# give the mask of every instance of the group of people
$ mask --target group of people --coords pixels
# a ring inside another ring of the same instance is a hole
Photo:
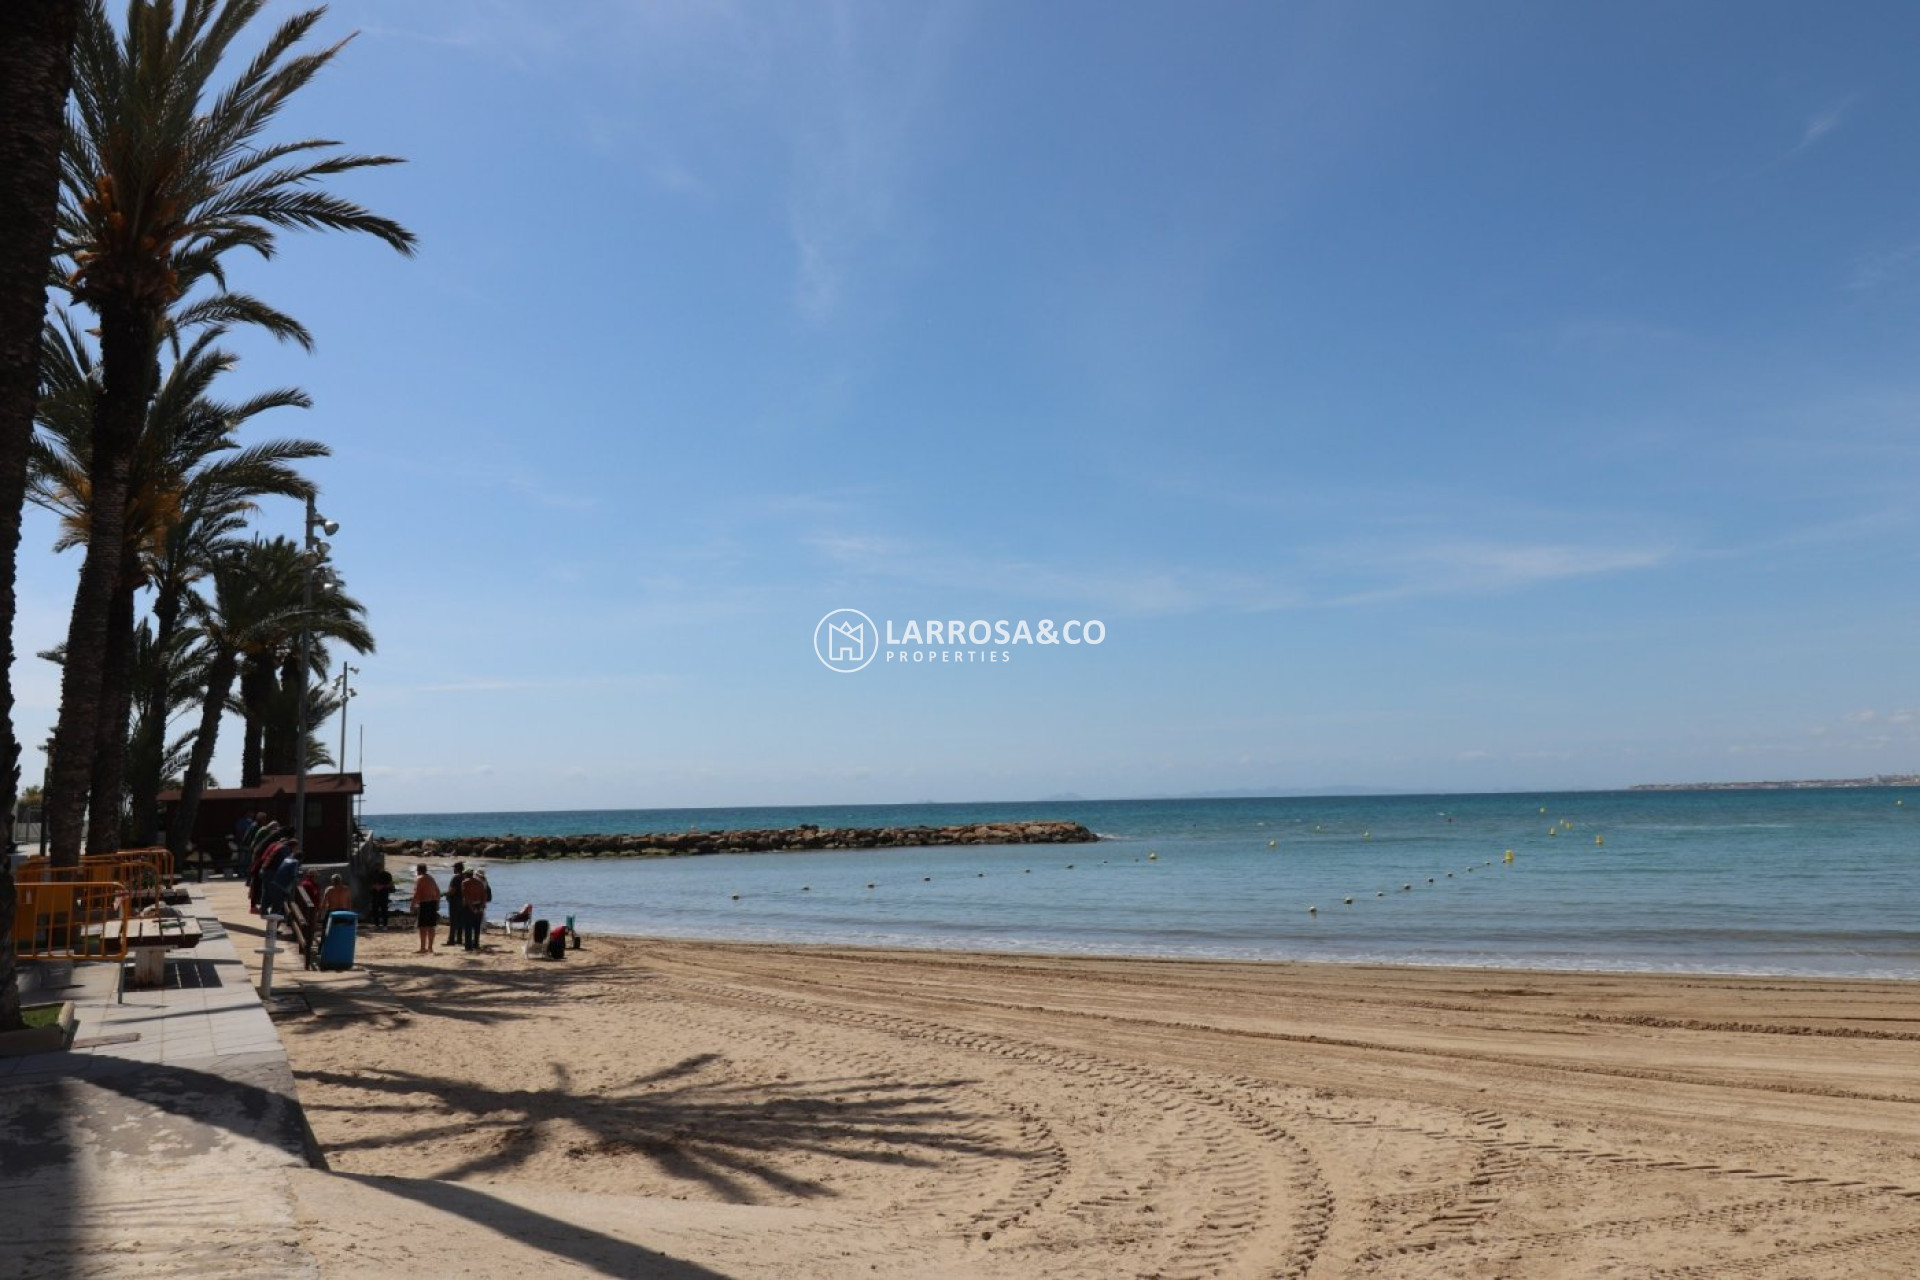
[[[299,841],[263,812],[241,819],[235,829],[235,847],[242,859],[248,887],[250,908],[255,914],[287,916],[304,904],[314,904],[319,918],[334,910],[352,910],[352,895],[342,875],[332,874],[329,885],[323,890],[311,872],[301,862]]]
[[[299,854],[299,841],[285,828],[262,811],[250,817],[243,817],[235,827],[235,846],[247,881],[250,909],[256,914],[285,915],[287,906],[304,880],[308,882],[310,900],[319,897],[319,887],[302,865]]]
[[[464,862],[455,862],[453,873],[444,893],[425,863],[418,864],[411,902],[416,913],[420,942],[417,954],[435,955],[435,938],[442,902],[446,903],[449,931],[446,941],[448,947],[459,945],[470,951],[479,951],[487,906],[494,896],[483,869],[468,870]]]

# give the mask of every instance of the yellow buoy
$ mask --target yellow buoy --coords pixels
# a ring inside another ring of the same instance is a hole
[[[1549,837],[1556,837],[1558,833],[1558,828],[1549,828],[1547,833]]]
[[[1363,832],[1363,839],[1370,839],[1370,830]]]
[[[1156,852],[1150,852],[1147,856],[1149,860],[1157,860],[1157,856],[1158,856]]]
[[[1269,849],[1277,847],[1277,839],[1270,839],[1268,843]]]
[[[1502,861],[1507,864],[1511,864],[1514,860],[1514,851],[1510,849],[1506,850]]]
[[[1603,838],[1596,834],[1595,841],[1596,846],[1603,846],[1604,842]]]

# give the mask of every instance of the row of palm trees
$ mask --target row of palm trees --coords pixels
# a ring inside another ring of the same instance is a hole
[[[0,684],[8,681],[21,508],[29,500],[59,516],[59,549],[85,549],[65,644],[51,655],[62,665],[60,711],[48,762],[45,816],[55,866],[130,839],[184,848],[226,713],[243,719],[242,784],[327,757],[297,726],[325,720],[327,640],[364,652],[373,647],[360,604],[320,581],[305,603],[314,566],[298,543],[248,534],[247,521],[265,498],[311,499],[315,487],[296,467],[329,451],[311,439],[241,440],[241,431],[264,413],[308,407],[305,393],[286,387],[232,401],[219,390],[236,359],[222,344],[244,328],[309,347],[313,339],[296,319],[227,283],[235,253],[272,257],[281,230],[337,230],[369,234],[410,255],[415,237],[402,226],[325,190],[328,177],[397,161],[343,152],[328,138],[277,140],[271,130],[282,107],[339,53],[345,42],[310,48],[319,8],[282,21],[248,57],[235,52],[266,0],[128,0],[117,22],[100,0],[7,0],[0,8],[0,326],[0,634]],[[10,873],[0,858],[0,1030],[18,1022],[12,970]],[[0,785],[10,820],[20,766],[10,685],[0,688]],[[172,780],[184,790],[170,832],[159,832],[157,794]],[[302,653],[301,632],[320,640]]]
[[[292,464],[329,454],[325,444],[297,438],[241,445],[238,430],[268,409],[308,407],[310,400],[299,389],[277,388],[236,403],[215,399],[213,384],[235,361],[216,344],[230,326],[209,322],[183,342],[176,323],[175,341],[134,452],[124,526],[120,580],[112,606],[103,681],[103,715],[89,780],[88,851],[166,841],[182,853],[192,833],[192,801],[178,808],[171,831],[159,831],[157,793],[170,784],[198,796],[235,677],[219,678],[226,665],[238,664],[237,709],[246,723],[241,786],[257,785],[263,773],[293,771],[301,689],[307,690],[309,724],[321,723],[335,708],[324,680],[300,680],[298,642],[303,631],[320,641],[309,648],[310,675],[325,675],[328,637],[364,653],[373,646],[358,604],[334,586],[319,585],[309,606],[302,601],[308,564],[299,547],[285,539],[244,538],[247,519],[263,497],[310,498],[315,488]],[[89,478],[97,364],[69,314],[60,310],[48,330],[35,438],[29,455],[28,500],[59,515],[60,550],[88,544],[93,504]],[[167,736],[181,712],[208,709],[177,741]],[[150,592],[150,616],[135,622],[137,596]],[[316,740],[308,744],[309,764],[331,763]]]

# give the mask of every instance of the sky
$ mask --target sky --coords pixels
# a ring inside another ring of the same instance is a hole
[[[272,263],[237,263],[234,280],[306,321],[315,353],[243,340],[230,391],[299,384],[316,406],[257,418],[249,436],[311,435],[335,450],[314,467],[339,569],[380,642],[352,682],[348,761],[367,772],[368,813],[1174,795],[1213,791],[1542,789],[1920,771],[1916,527],[1920,402],[1920,10],[1906,4],[1148,3],[701,4],[626,0],[337,0],[320,31],[357,37],[286,114],[281,136],[320,135],[409,162],[336,180],[335,188],[418,231],[416,260],[361,237],[288,235]],[[1101,621],[1099,645],[899,645],[854,674],[829,670],[814,650],[816,624],[840,608],[902,633],[908,620]],[[19,734],[40,743],[57,710],[57,670],[30,655],[63,639],[79,554],[53,555],[51,519],[30,513],[21,559]],[[271,502],[258,526],[297,537],[299,509]],[[237,777],[238,722],[227,721],[214,775]]]

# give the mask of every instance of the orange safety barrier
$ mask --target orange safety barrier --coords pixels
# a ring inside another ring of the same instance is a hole
[[[127,931],[133,905],[125,885],[112,881],[85,881],[77,882],[17,882],[13,948],[19,959],[122,960],[127,952]]]
[[[170,887],[173,882],[173,866],[171,853],[164,847],[156,846],[122,850],[109,854],[83,856],[81,864],[87,880],[118,880],[137,896],[153,896]]]
[[[15,883],[42,883],[118,881],[136,896],[152,896],[173,883],[172,853],[163,846],[116,851],[112,853],[84,855],[78,867],[54,868],[47,857],[37,856],[24,859],[15,870]]]

